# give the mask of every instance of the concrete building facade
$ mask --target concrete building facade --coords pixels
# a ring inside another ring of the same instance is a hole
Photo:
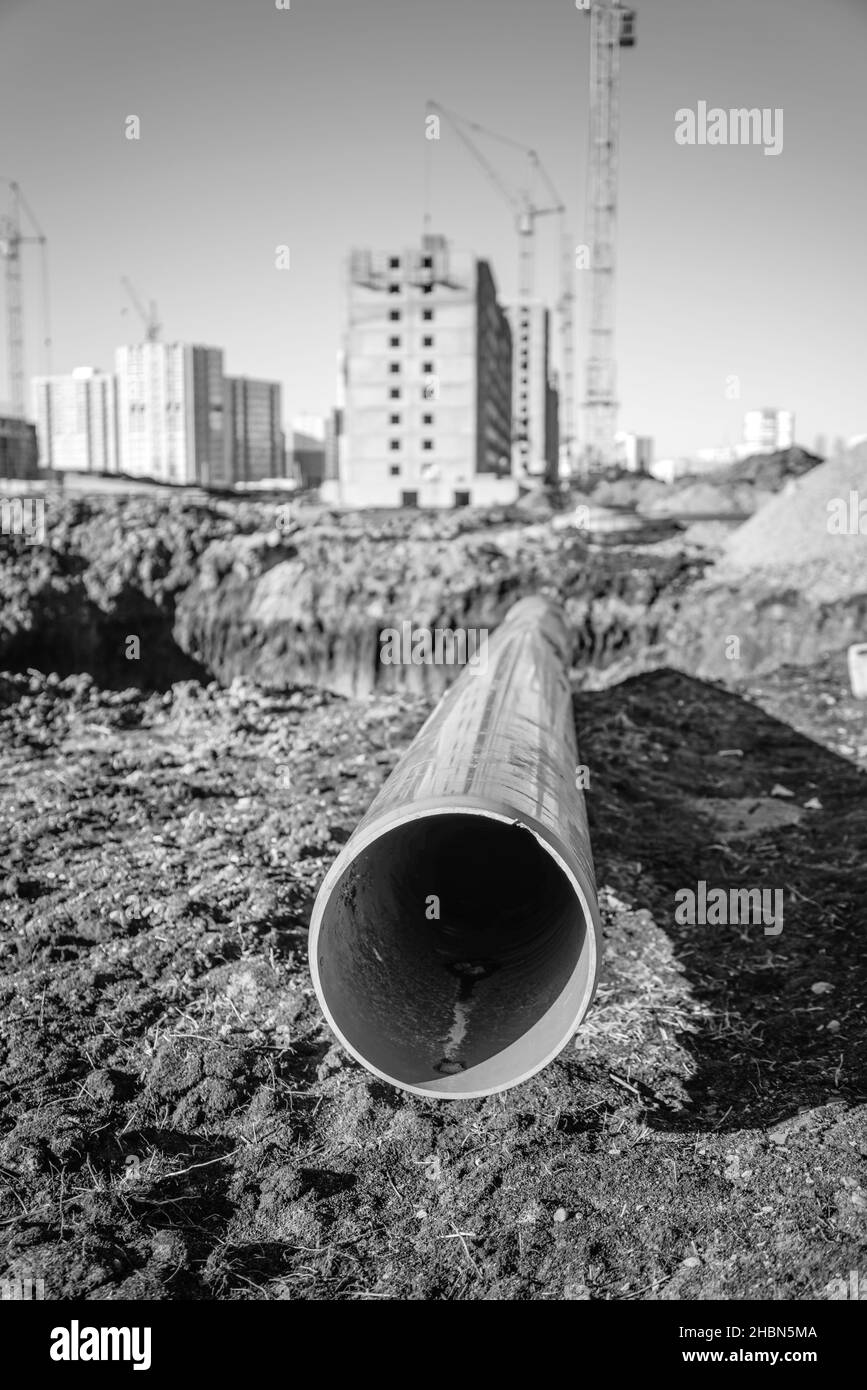
[[[794,416],[793,412],[769,408],[747,412],[744,421],[744,444],[755,452],[770,452],[794,447]]]
[[[223,353],[221,349],[180,343],[148,342],[117,348],[116,357],[119,470],[132,476],[145,476],[176,484],[227,485],[231,478],[225,428]]]
[[[540,301],[509,305],[507,310],[513,338],[513,470],[517,478],[555,481],[559,470],[559,397],[553,380],[550,357],[550,313]]]
[[[639,435],[624,431],[620,431],[615,435],[618,463],[629,472],[649,473],[654,456],[654,442],[652,437]]]
[[[38,447],[36,427],[33,423],[15,416],[0,416],[0,479],[32,480],[38,478]]]
[[[226,377],[225,381],[226,469],[228,482],[248,484],[286,476],[285,444],[281,424],[282,413],[281,388],[278,383],[242,377]]]
[[[33,378],[37,432],[41,466],[47,469],[105,473],[118,472],[117,397],[114,377],[91,367],[78,367],[70,374]]]
[[[442,236],[424,236],[421,245],[391,252],[354,251],[350,258],[348,282],[349,315],[345,346],[345,398],[337,456],[339,460],[339,498],[345,505],[442,507],[512,501],[518,494],[511,461],[511,332],[488,264],[467,252],[454,251]]]

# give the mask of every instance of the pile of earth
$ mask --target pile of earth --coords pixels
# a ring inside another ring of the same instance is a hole
[[[855,574],[864,567],[867,556],[867,444],[862,444],[813,470],[770,502],[761,516],[753,518],[733,535],[726,549],[725,562],[729,568],[741,570],[801,568],[810,562],[819,561],[836,570],[841,565]],[[854,516],[850,516],[850,498],[855,493]]]
[[[721,484],[746,482],[762,493],[777,493],[790,481],[798,479],[816,468],[823,461],[820,457],[798,446],[789,449],[757,454],[724,466],[710,475],[710,481]]]
[[[633,507],[640,513],[651,516],[694,517],[747,517],[763,507],[775,494],[820,464],[819,458],[798,447],[769,454],[755,455],[709,472],[684,474],[669,484],[648,476],[622,471],[613,471],[604,475],[592,485],[582,487],[582,499],[597,505],[617,507]]]
[[[806,664],[867,638],[867,508],[860,505],[867,494],[867,444],[861,444],[805,474],[731,535],[721,560],[705,573],[673,615],[667,645],[679,665],[698,674],[729,680],[746,671],[768,672],[784,662]]]

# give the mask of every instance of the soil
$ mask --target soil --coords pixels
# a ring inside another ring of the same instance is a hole
[[[606,690],[575,690],[580,755],[592,772],[588,803],[605,933],[604,975],[597,999],[572,1046],[528,1084],[484,1101],[428,1102],[382,1085],[334,1046],[314,999],[306,962],[306,924],[322,876],[430,708],[430,694],[376,692],[365,701],[318,690],[177,681],[167,690],[97,688],[89,675],[21,672],[0,677],[0,1264],[2,1277],[44,1278],[48,1298],[259,1299],[823,1299],[864,1264],[867,1223],[865,1004],[867,706],[850,698],[842,654],[809,669],[787,668],[725,687],[674,670],[647,671]],[[703,880],[714,886],[766,886],[784,890],[784,930],[677,925],[674,894]]]

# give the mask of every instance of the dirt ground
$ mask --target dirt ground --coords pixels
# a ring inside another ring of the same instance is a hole
[[[485,1101],[427,1102],[384,1086],[333,1047],[312,993],[305,953],[310,909],[324,872],[429,709],[424,699],[402,694],[357,703],[318,691],[282,693],[181,683],[165,694],[98,691],[87,676],[0,676],[0,1275],[45,1279],[46,1297],[216,1299],[822,1299],[864,1262],[867,1221],[865,1038],[867,883],[867,707],[850,699],[842,659],[811,670],[786,670],[733,691],[664,670],[574,697],[579,746],[592,774],[588,802],[605,932],[604,977],[594,1006],[573,1045],[529,1084]],[[783,889],[784,930],[770,937],[758,927],[676,925],[675,892],[705,879],[711,885]]]

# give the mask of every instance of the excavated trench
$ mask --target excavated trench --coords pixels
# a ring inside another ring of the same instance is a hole
[[[320,524],[286,535],[265,528],[269,515],[260,508],[225,517],[212,510],[104,507],[94,503],[54,523],[51,546],[29,547],[6,538],[0,549],[0,668],[19,672],[31,667],[64,676],[87,671],[101,687],[163,690],[181,680],[230,682],[237,678],[274,689],[309,685],[353,697],[402,689],[434,699],[455,678],[460,665],[437,662],[435,649],[389,665],[381,659],[384,630],[477,635],[495,628],[515,601],[532,593],[548,593],[563,603],[574,637],[573,666],[588,684],[615,679],[649,665],[672,664],[699,676],[720,679],[773,668],[785,659],[807,665],[864,628],[867,594],[855,595],[827,612],[817,612],[808,592],[766,584],[733,589],[675,551],[593,551],[544,527],[468,531],[443,537],[423,522]],[[727,640],[741,631],[739,662],[727,660]]]

